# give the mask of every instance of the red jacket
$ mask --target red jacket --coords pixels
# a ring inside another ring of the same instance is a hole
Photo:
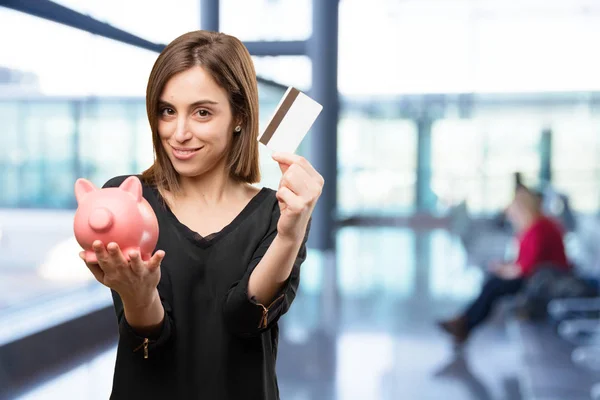
[[[563,234],[561,229],[557,223],[546,217],[541,217],[536,221],[519,237],[520,244],[518,257],[516,263],[520,266],[524,278],[532,275],[540,264],[551,264],[560,267],[568,268],[568,264],[563,241]]]

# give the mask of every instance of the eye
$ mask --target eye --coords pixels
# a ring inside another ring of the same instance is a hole
[[[201,109],[196,112],[199,117],[204,118],[205,118],[211,115],[211,113],[207,110],[205,109]]]
[[[160,109],[160,115],[163,116],[170,116],[174,115],[175,111],[171,108],[167,107],[163,107],[165,108]]]

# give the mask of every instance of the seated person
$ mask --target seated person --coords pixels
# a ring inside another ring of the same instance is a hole
[[[498,299],[506,295],[517,293],[528,278],[532,276],[538,266],[551,264],[556,267],[568,269],[569,265],[567,261],[563,240],[563,232],[557,223],[542,214],[540,197],[533,193],[525,187],[519,187],[516,192],[514,199],[506,210],[508,218],[516,230],[519,241],[519,248],[517,260],[512,263],[502,263],[491,266],[491,276],[484,285],[479,296],[462,314],[451,320],[440,322],[439,326],[453,337],[455,344],[462,344],[467,340],[471,332],[488,317]]]

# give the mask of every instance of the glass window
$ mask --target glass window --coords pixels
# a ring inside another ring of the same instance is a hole
[[[558,1],[527,1],[525,6],[521,2],[491,1],[379,1],[376,6],[368,7],[361,0],[345,0],[340,2],[339,82],[341,91],[346,94],[371,94],[475,92],[513,92],[587,90],[600,89],[600,57],[590,49],[595,48],[600,29],[596,11],[580,2]],[[385,38],[393,38],[393,43]]]
[[[477,296],[485,276],[482,266],[467,266],[468,260],[464,248],[457,237],[449,235],[447,231],[441,230],[434,230],[428,236],[430,237],[422,239],[428,241],[429,258],[428,263],[431,269],[429,275],[429,293],[433,299],[451,299],[470,300]]]
[[[58,0],[57,3],[70,8],[142,38],[155,43],[167,44],[171,41],[185,32],[200,29],[200,0],[172,0],[168,2],[149,2],[145,0]]]
[[[340,230],[337,236],[338,248],[338,265],[344,267],[339,269],[338,285],[340,293],[344,296],[354,297],[359,296],[382,295],[388,299],[393,298],[402,298],[410,296],[415,291],[415,238],[412,232],[406,229],[384,228],[346,227]]]
[[[338,163],[339,167],[338,194],[338,211],[343,217],[354,214],[383,215],[404,215],[412,212],[414,207],[416,168],[416,149],[417,133],[415,124],[411,120],[373,117],[354,113],[343,113],[338,127]]]
[[[432,159],[431,164],[432,170],[431,183],[433,192],[442,204],[453,204],[465,198],[469,200],[470,207],[481,203],[481,185],[483,178],[481,172],[484,156],[484,135],[477,131],[476,125],[471,120],[446,119],[433,122],[431,133],[432,137],[431,144]]]
[[[496,212],[505,208],[510,202],[514,192],[514,173],[518,171],[522,173],[526,184],[535,185],[539,184],[540,156],[539,146],[543,127],[541,120],[536,118],[525,119],[506,116],[499,114],[493,118],[485,119],[478,122],[480,131],[486,135],[486,149],[484,170],[485,174],[485,185],[483,189],[483,197],[480,211]]]
[[[72,196],[72,185],[74,181],[75,147],[75,130],[74,122],[71,116],[71,104],[67,103],[44,102],[42,103],[28,102],[23,104],[21,115],[22,130],[17,141],[21,142],[18,149],[20,156],[19,168],[21,177],[20,184],[21,205],[25,207],[34,207],[44,204],[51,208],[64,206]]]
[[[147,118],[144,99],[140,98],[134,101],[120,100],[108,100],[85,102],[82,106],[83,111],[80,126],[80,151],[82,175],[91,180],[98,186],[102,185],[109,179],[115,176],[131,173],[139,173],[151,165],[153,152],[151,135]]]
[[[310,89],[312,80],[311,59],[306,56],[278,56],[276,57],[253,57],[256,72],[258,76],[271,80],[286,86],[292,86],[302,91],[306,92]]]
[[[568,195],[571,201],[571,206],[576,210],[581,212],[592,213],[596,212],[600,204],[600,119],[596,116],[585,116],[575,117],[571,115],[565,115],[552,124],[552,175],[553,183],[558,190]]]
[[[41,93],[47,95],[60,95],[139,96],[144,95],[149,74],[157,54],[61,25],[7,9],[0,9],[0,17],[8,22],[0,26],[0,34],[6,37],[21,33],[19,41],[8,41],[4,43],[3,51],[0,55],[0,65],[10,68],[11,75],[27,74],[11,89],[12,93]],[[286,56],[284,57],[253,57],[258,75],[303,90],[309,90],[311,79],[311,60],[305,56]],[[104,10],[107,18],[111,12],[120,16],[135,26],[145,18],[131,18],[119,7],[111,7],[97,0],[81,3],[75,2],[85,11],[96,17],[103,14],[99,11]],[[47,38],[47,45],[41,46],[37,37],[26,32],[36,31]],[[178,35],[186,31],[178,22],[172,27]],[[151,32],[165,32],[161,29],[156,29],[156,24],[151,23]],[[36,48],[35,52],[23,51],[23,48]],[[165,21],[180,21],[177,17]],[[175,1],[175,8],[183,6]],[[25,85],[24,79],[29,79],[29,83]],[[120,59],[127,62],[113,62]],[[67,0],[63,0],[66,5],[70,5]],[[44,59],[44,64],[40,63],[39,59]],[[128,27],[128,31],[136,32]]]
[[[375,93],[387,94],[435,92],[458,92],[471,87],[471,78],[472,72],[469,67],[472,51],[469,35],[472,29],[468,13],[457,2],[426,2],[422,1],[400,2],[377,2],[377,6],[366,7],[363,1],[345,0],[340,2],[339,21],[340,40],[339,45],[339,88],[344,94],[371,95]]]
[[[507,206],[514,192],[514,172],[521,172],[527,184],[537,185],[540,165],[539,143],[543,126],[540,118],[520,118],[511,114],[495,113],[488,113],[470,120],[437,120],[432,128],[432,189],[442,198],[446,198],[451,203],[466,199],[470,211],[476,213],[495,213]]]
[[[19,201],[19,193],[20,187],[19,180],[19,167],[23,162],[18,139],[21,128],[21,123],[20,108],[17,102],[0,101],[0,119],[2,122],[2,133],[0,136],[0,187],[4,188],[0,192],[0,207],[13,207],[17,205]]]
[[[4,38],[0,55],[0,65],[8,69],[8,75],[19,78],[0,87],[1,92],[14,96],[37,95],[82,96],[144,96],[148,78],[153,64],[157,57],[156,53],[134,47],[62,25],[4,8],[0,8],[0,37]],[[18,38],[11,41],[5,38]]]
[[[98,186],[114,176],[141,172],[152,164],[153,158],[152,140],[145,108],[145,92],[148,76],[158,54],[136,48],[0,7],[0,37],[4,38],[0,61],[0,119],[3,123],[0,144],[0,280],[18,289],[0,293],[0,321],[5,310],[24,318],[19,323],[19,332],[45,328],[56,321],[40,318],[44,313],[35,311],[52,299],[65,308],[64,316],[91,311],[76,309],[79,305],[89,307],[83,303],[59,302],[68,298],[67,293],[82,292],[93,304],[110,303],[110,293],[98,284],[78,257],[80,247],[73,237],[74,183],[78,177],[88,178]],[[283,88],[259,84],[261,116],[260,124],[263,129],[284,92]],[[281,172],[266,150],[261,145],[261,162],[264,180],[269,186],[277,188]],[[11,331],[0,336],[0,342],[19,333]]]
[[[86,177],[99,187],[112,177],[125,174],[140,173],[153,163],[152,139],[143,98],[85,98],[66,100],[59,98],[31,97],[27,100],[0,100],[0,117],[5,123],[4,135],[0,138],[0,157],[0,178],[5,190],[0,191],[0,207],[43,208],[74,208],[73,185],[77,177]],[[264,129],[283,94],[283,89],[260,84],[259,97],[261,111],[260,128]],[[260,144],[260,162],[263,175],[262,185],[277,188],[281,174],[278,165],[271,159],[269,149]],[[298,153],[303,153],[304,143]]]
[[[220,0],[220,30],[224,32],[235,36],[244,41],[254,41],[265,40],[269,41],[282,40],[304,40],[310,37],[312,30],[312,0]]]

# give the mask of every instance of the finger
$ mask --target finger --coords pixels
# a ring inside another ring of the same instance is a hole
[[[162,250],[158,250],[150,259],[148,262],[148,270],[153,271],[160,268],[161,263],[165,256],[165,252]]]
[[[139,275],[143,274],[144,270],[144,263],[140,255],[139,251],[135,250],[130,250],[128,253],[130,262],[129,263],[131,270],[135,273]]]
[[[282,173],[282,175],[286,173],[290,165],[294,163],[284,158],[283,154],[284,155],[287,153],[280,153],[276,152],[272,154],[272,158],[277,162]]]
[[[272,156],[273,159],[279,163],[281,168],[281,164],[287,165],[292,166],[290,165],[296,164],[303,168],[310,176],[315,178],[319,181],[323,179],[322,177],[316,170],[309,161],[305,158],[296,154],[280,152],[275,152]]]
[[[100,240],[95,240],[97,241],[94,241],[92,246],[99,264],[103,268],[108,265],[109,260],[109,256],[107,251],[104,245]]]
[[[105,274],[101,267],[98,264],[86,263],[86,265],[93,275],[98,282],[103,283],[104,283],[104,278]]]
[[[287,171],[290,165],[284,163],[278,162],[279,167],[283,175],[284,174],[287,172]]]
[[[310,182],[312,178],[309,175],[305,170],[298,165],[294,164],[287,171],[282,178],[280,183],[280,187],[284,186],[288,187],[291,191],[300,196],[308,196],[310,193]]]
[[[302,198],[295,194],[288,188],[284,186],[279,189],[276,193],[277,200],[285,204],[286,208],[293,212],[301,212],[305,207],[305,203]]]
[[[310,175],[302,168],[295,164],[290,167],[290,168],[284,177],[282,177],[283,184],[279,186],[287,185],[296,194],[300,196],[310,203],[314,202],[321,196],[323,188],[323,184]],[[289,176],[289,180],[283,179]]]
[[[114,242],[112,242],[107,245],[107,252],[109,256],[109,261],[111,265],[116,266],[120,265],[123,266],[127,264],[127,260],[123,254],[118,244]]]
[[[86,265],[95,278],[95,279],[101,283],[103,283],[104,279],[104,272],[97,263],[88,263],[86,260],[85,253],[86,252],[82,251],[80,253],[79,251],[79,256]]]

